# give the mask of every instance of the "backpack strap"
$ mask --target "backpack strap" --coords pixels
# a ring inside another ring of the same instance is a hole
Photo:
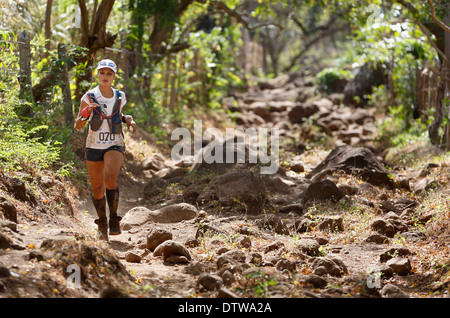
[[[122,132],[122,128],[121,111],[121,104],[122,98],[121,94],[119,90],[115,90],[116,100],[112,111],[112,115],[103,117],[107,118],[110,130],[113,133],[120,133]]]
[[[100,106],[98,106],[95,108],[94,109],[94,115],[97,115],[102,116],[102,120],[103,118],[101,107],[99,103],[95,97],[94,93],[91,91],[88,92],[88,97],[90,98],[91,102],[95,103]]]

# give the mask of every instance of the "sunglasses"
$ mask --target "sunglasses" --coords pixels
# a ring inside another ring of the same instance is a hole
[[[112,62],[107,62],[101,61],[100,63],[99,61],[99,66],[102,66],[115,67],[115,64]]]

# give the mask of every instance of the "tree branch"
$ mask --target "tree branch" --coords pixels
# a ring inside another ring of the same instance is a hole
[[[266,26],[272,25],[278,27],[281,31],[284,29],[282,26],[272,23],[260,23],[252,26],[244,19],[243,15],[232,9],[222,2],[218,1],[211,1],[210,4],[225,12],[229,15],[234,18],[239,22],[243,24],[246,29],[251,30],[261,27]]]
[[[436,44],[431,38],[429,34],[429,30],[421,23],[419,21],[415,20],[414,22],[418,25],[422,32],[426,37],[431,46],[433,47],[442,58],[444,60],[448,63],[449,62],[444,52],[441,50],[439,48]]]
[[[429,5],[430,3],[431,11],[431,16],[434,22],[439,26],[445,31],[449,33],[450,33],[450,27],[445,24],[436,17],[435,9],[434,4],[432,0],[428,0]]]

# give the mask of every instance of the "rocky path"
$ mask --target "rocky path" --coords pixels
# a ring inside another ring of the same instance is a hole
[[[185,162],[173,162],[166,154],[144,147],[143,135],[128,138],[128,157],[119,177],[123,234],[111,237],[108,243],[96,241],[93,221],[95,214],[87,192],[77,192],[50,173],[41,172],[22,184],[13,176],[1,175],[0,207],[4,217],[0,227],[0,297],[242,297],[447,297],[448,281],[445,263],[448,258],[448,238],[439,241],[427,227],[431,219],[450,210],[447,203],[443,210],[424,208],[429,196],[448,197],[449,163],[428,161],[412,168],[387,169],[386,161],[374,152],[372,141],[376,121],[372,111],[342,106],[340,95],[313,98],[318,94],[307,80],[285,77],[260,85],[261,89],[235,96],[226,103],[238,125],[244,129],[255,127],[279,128],[281,139],[280,165],[276,174],[262,174],[258,164],[203,164],[192,166]],[[66,270],[75,263],[82,272],[80,289],[69,286],[70,273]],[[331,150],[309,146],[325,137]],[[48,201],[60,203],[57,207],[48,205]]]

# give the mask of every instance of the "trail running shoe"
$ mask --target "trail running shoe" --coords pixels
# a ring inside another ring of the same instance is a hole
[[[109,226],[109,234],[112,235],[117,235],[121,234],[120,223],[121,217],[116,215],[117,216],[112,216],[110,217]]]
[[[109,240],[108,235],[108,226],[107,219],[96,219],[94,222],[98,225],[98,229],[99,237],[101,240],[107,241]]]

